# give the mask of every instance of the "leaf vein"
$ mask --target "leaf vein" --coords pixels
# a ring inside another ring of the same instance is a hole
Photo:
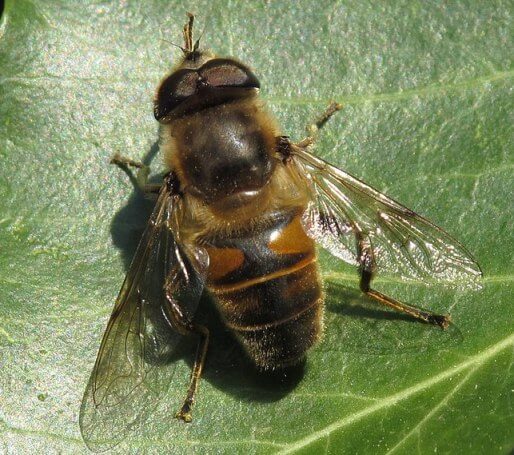
[[[393,406],[404,400],[445,380],[475,365],[481,365],[489,359],[508,347],[514,345],[514,333],[488,348],[460,363],[429,378],[390,396],[385,398],[380,402],[367,407],[351,415],[344,417],[317,431],[288,445],[278,453],[283,454],[292,453],[321,439],[326,437],[335,431],[352,424],[378,411],[388,407]]]
[[[402,437],[400,441],[386,453],[386,455],[392,453],[396,450],[414,434],[419,432],[423,425],[431,418],[444,406],[448,403],[451,399],[466,383],[470,377],[478,370],[480,365],[473,368],[465,375],[463,379],[456,384],[431,411],[412,428],[407,434]]]
[[[493,73],[489,75],[450,84],[431,84],[426,86],[409,89],[401,90],[395,92],[358,95],[336,95],[332,97],[344,105],[358,105],[367,103],[388,102],[402,101],[410,98],[419,97],[430,95],[441,95],[448,92],[465,90],[478,88],[491,83],[508,79],[514,77],[514,70]],[[271,96],[265,98],[268,102],[276,104],[306,105],[315,104],[327,104],[328,99],[302,97],[288,98],[284,98]]]

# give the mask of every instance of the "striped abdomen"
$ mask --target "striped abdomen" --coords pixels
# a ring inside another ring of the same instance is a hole
[[[207,246],[210,259],[208,286],[211,292],[216,298],[218,308],[226,324],[237,336],[249,355],[259,367],[267,369],[291,365],[302,359],[306,351],[319,338],[322,328],[323,296],[317,267],[314,243],[305,233],[298,212],[276,213],[272,223],[259,230],[255,229],[227,238],[211,239]]]

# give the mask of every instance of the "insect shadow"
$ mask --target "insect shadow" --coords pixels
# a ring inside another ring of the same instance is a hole
[[[198,323],[204,324],[209,328],[211,337],[202,379],[217,388],[244,400],[260,402],[272,402],[280,399],[292,391],[305,375],[305,362],[283,370],[273,371],[259,371],[248,358],[233,335],[224,325],[210,298],[206,293],[201,300],[195,317]],[[121,167],[132,183],[134,188],[126,204],[113,217],[110,230],[113,243],[121,253],[125,271],[128,270],[137,247],[155,204],[155,198],[149,197],[139,188],[134,174],[128,169]],[[181,341],[173,346],[173,351],[168,353],[164,350],[154,360],[156,364],[171,363],[183,359],[192,367],[194,361],[197,342],[195,336],[182,337]],[[159,152],[159,142],[156,141],[140,161],[149,167]],[[149,183],[162,183],[163,174],[150,177]],[[149,322],[158,326],[159,322],[157,318]],[[160,327],[161,331],[169,330],[169,327]],[[188,378],[184,377],[184,386]],[[182,394],[182,388],[177,394]]]

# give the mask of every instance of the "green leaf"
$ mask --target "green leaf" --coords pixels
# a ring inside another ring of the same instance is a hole
[[[410,303],[441,312],[450,311],[455,325],[448,333],[398,317],[357,293],[357,272],[322,253],[320,261],[327,283],[325,338],[309,354],[305,369],[288,378],[266,378],[254,373],[211,309],[204,310],[215,332],[191,425],[173,419],[186,388],[195,346],[184,349],[167,399],[141,430],[131,435],[116,451],[123,453],[451,453],[506,453],[514,448],[513,288],[514,8],[511,2],[358,2],[354,1],[240,2],[214,0],[188,2],[187,9],[198,14],[198,28],[206,27],[202,41],[221,55],[232,55],[252,65],[262,84],[262,97],[286,133],[295,139],[304,137],[304,127],[333,99],[346,106],[323,130],[316,153],[433,220],[470,248],[484,270],[483,291],[473,292],[423,286],[388,277],[377,280],[377,287]],[[6,2],[0,35],[0,451],[10,453],[87,453],[78,428],[79,406],[110,311],[151,206],[135,193],[126,175],[107,163],[115,151],[136,159],[155,154],[159,130],[152,114],[152,95],[160,79],[180,57],[180,51],[160,39],[180,43],[185,14],[184,2],[12,0]],[[159,155],[153,162],[155,176],[161,168]]]

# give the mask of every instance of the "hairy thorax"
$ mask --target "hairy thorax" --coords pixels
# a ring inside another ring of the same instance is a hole
[[[304,182],[291,177],[289,169],[275,156],[276,138],[279,134],[272,120],[255,98],[205,109],[163,126],[161,137],[166,165],[176,172],[180,182],[185,208],[182,229],[189,238],[201,239],[207,235],[229,235],[273,223],[274,213],[295,208],[304,209],[309,199],[309,191]]]

